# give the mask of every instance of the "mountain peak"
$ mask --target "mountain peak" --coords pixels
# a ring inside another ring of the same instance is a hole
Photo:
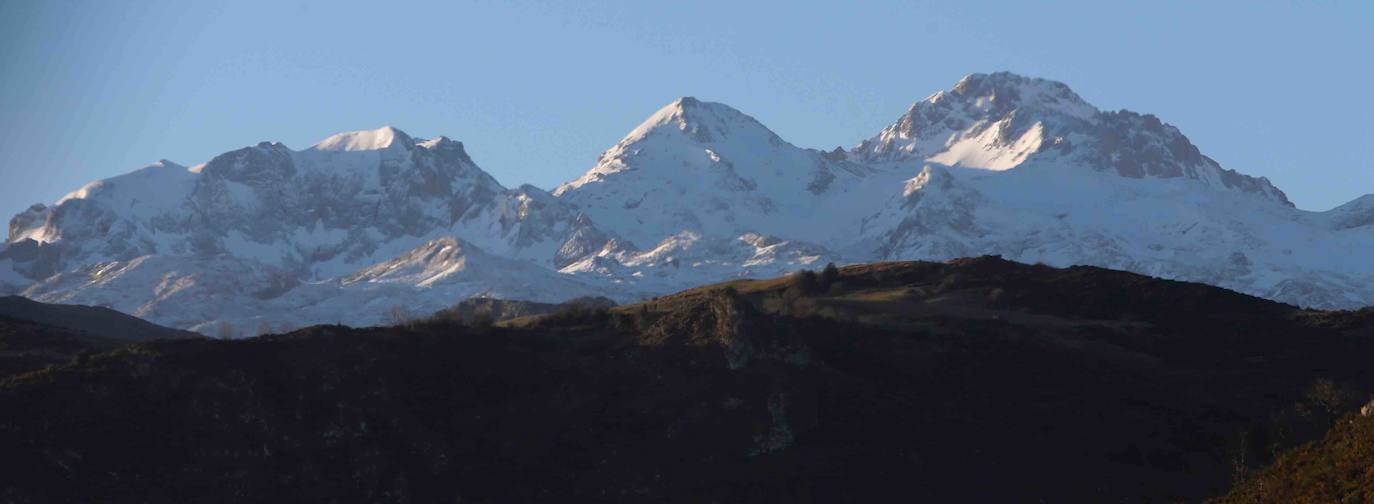
[[[599,157],[595,166],[579,178],[565,183],[554,190],[553,195],[559,196],[590,183],[600,181],[613,174],[630,171],[632,167],[673,166],[675,171],[684,166],[696,164],[729,168],[727,177],[733,180],[725,184],[734,187],[750,187],[756,182],[739,177],[733,170],[734,163],[754,158],[768,149],[789,148],[798,150],[754,118],[722,103],[702,101],[685,95],[662,107]]]
[[[456,143],[460,145],[462,143],[453,140],[445,136],[441,135],[432,139],[426,140],[421,140],[418,144],[427,145],[435,145],[433,146],[452,144]]]
[[[385,150],[395,147],[410,148],[414,146],[414,142],[410,136],[400,130],[390,126],[385,126],[377,129],[347,132],[334,135],[313,146],[309,150],[322,151],[358,151]]]
[[[771,142],[780,141],[776,134],[755,119],[730,106],[720,103],[702,101],[694,97],[684,96],[661,108],[643,122],[621,141],[622,145],[641,140],[658,132],[670,131],[684,134],[697,143],[713,143],[726,141],[732,138],[746,138],[767,140]]]
[[[989,170],[1010,170],[1034,161],[1055,164],[1073,164],[1099,171],[1113,171],[1126,178],[1189,178],[1214,187],[1251,193],[1291,206],[1285,195],[1263,178],[1249,177],[1224,168],[1202,154],[1178,129],[1153,116],[1127,112],[1101,112],[1060,82],[1003,72],[987,74],[977,73],[964,76],[950,90],[938,92],[915,104],[895,122],[854,149],[854,156],[866,161],[918,161]]]
[[[1002,113],[1019,108],[1031,108],[1048,110],[1083,119],[1089,119],[1099,111],[1086,102],[1064,83],[1047,79],[1024,76],[1004,71],[989,74],[975,73],[967,75],[958,81],[948,93],[940,92],[927,101],[933,103],[947,99],[956,99],[975,102],[975,106],[990,113]]]
[[[417,146],[426,149],[438,151],[450,151],[465,152],[464,144],[460,142],[441,135],[431,139],[416,139],[413,143]]]
[[[1101,113],[1063,83],[1005,72],[975,73],[963,77],[951,89],[940,91],[914,104],[895,122],[855,149],[856,154],[865,160],[888,160],[919,159],[959,166],[1003,170],[1017,166],[1042,149],[1057,143],[1056,135],[1047,135],[1047,131],[1059,133],[1066,128],[1076,128],[1096,120]]]
[[[663,107],[650,117],[651,121],[655,119],[678,119],[688,121],[695,121],[711,117],[730,116],[743,116],[744,114],[730,106],[720,103],[702,101],[694,97],[688,96],[683,96]]]
[[[160,159],[148,166],[150,167],[184,170],[186,169],[186,167],[175,162],[165,159]]]

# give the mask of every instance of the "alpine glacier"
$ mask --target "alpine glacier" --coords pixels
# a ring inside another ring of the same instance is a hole
[[[375,324],[398,305],[418,316],[476,295],[551,302],[593,294],[629,301],[732,277],[773,275],[824,264],[996,254],[1022,262],[1093,265],[1205,283],[1307,307],[1352,308],[1374,304],[1374,218],[1374,194],[1325,212],[1300,211],[1269,181],[1228,170],[1201,153],[1179,130],[1148,114],[1097,110],[1062,83],[1005,73],[973,74],[911,106],[896,122],[849,150],[824,151],[793,146],[751,117],[725,105],[683,97],[660,109],[603,154],[589,172],[548,192],[532,186],[507,189],[475,164],[460,143],[443,137],[417,140],[394,128],[338,134],[302,151],[267,142],[229,152],[189,168],[167,161],[81,187],[52,205],[37,204],[13,218],[0,257],[0,289],[43,301],[107,306],[166,325],[205,331],[222,326],[287,328],[314,323]]]

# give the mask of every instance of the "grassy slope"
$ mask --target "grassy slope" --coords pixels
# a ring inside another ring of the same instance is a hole
[[[1273,464],[1249,478],[1227,495],[1215,501],[1220,504],[1279,503],[1363,503],[1374,502],[1374,416],[1366,417],[1351,414],[1341,419],[1333,429],[1321,440],[1303,445],[1284,454]]]

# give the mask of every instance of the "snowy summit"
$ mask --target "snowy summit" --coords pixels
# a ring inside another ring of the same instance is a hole
[[[1149,114],[1098,110],[1062,83],[1004,73],[974,74],[915,103],[887,127],[848,150],[823,151],[794,146],[751,117],[729,106],[683,97],[658,110],[608,150],[583,174],[549,192],[530,186],[504,188],[469,157],[462,143],[446,138],[418,139],[392,127],[334,135],[302,151],[267,142],[227,152],[190,169],[165,160],[130,173],[90,183],[52,204],[38,204],[13,217],[0,259],[0,289],[43,301],[109,306],[168,326],[203,330],[227,323],[247,334],[255,327],[286,327],[317,323],[374,324],[397,305],[421,315],[477,294],[546,302],[597,294],[627,301],[739,276],[769,276],[825,264],[997,254],[1016,261],[1094,265],[1205,283],[1307,307],[1350,308],[1374,304],[1374,266],[1348,252],[1374,248],[1374,195],[1323,213],[1298,210],[1269,181],[1223,168],[1169,124]]]

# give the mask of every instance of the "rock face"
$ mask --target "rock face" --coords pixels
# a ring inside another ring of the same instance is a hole
[[[1088,104],[1063,83],[1004,73],[968,75],[947,92],[941,91],[912,106],[898,121],[856,148],[854,154],[866,161],[899,161],[922,160],[960,167],[1005,170],[1032,163],[1076,164],[1130,178],[1187,178],[1215,187],[1256,194],[1291,206],[1285,195],[1263,178],[1248,177],[1226,169],[1204,155],[1177,129],[1154,116],[1127,111],[1103,112]]]
[[[1335,250],[1374,251],[1374,195],[1326,212],[1299,211],[1269,181],[1225,169],[1202,153],[1179,130],[1148,114],[1098,111],[1062,83],[1004,73],[971,75],[917,103],[888,127],[849,151],[823,152],[789,145],[756,121],[726,106],[684,98],[662,109],[606,153],[586,175],[554,191],[602,225],[637,244],[654,243],[655,261],[630,245],[605,250],[561,270],[566,273],[616,278],[654,292],[733,274],[762,275],[824,263],[912,259],[942,259],[985,254],[1061,266],[1085,264],[1208,283],[1280,301],[1309,307],[1350,308],[1374,304],[1374,264]],[[707,253],[685,251],[687,244],[714,244]],[[752,255],[742,244],[756,245]]]
[[[331,323],[372,324],[391,304],[434,310],[477,294],[550,302],[594,294],[625,302],[739,276],[771,276],[822,264],[994,254],[1021,261],[1104,266],[1168,278],[1199,281],[1306,307],[1349,308],[1374,304],[1374,265],[1355,251],[1374,251],[1374,195],[1322,213],[1298,210],[1269,181],[1229,171],[1201,153],[1179,130],[1148,114],[1098,111],[1062,83],[1004,73],[971,75],[915,104],[891,125],[851,150],[820,151],[793,146],[749,116],[725,105],[683,97],[658,111],[603,155],[589,171],[549,193],[531,186],[507,189],[475,164],[459,141],[415,138],[393,128],[338,134],[302,151],[267,142],[226,153],[190,169],[165,160],[131,173],[89,184],[54,204],[37,204],[12,219],[0,258],[0,290],[44,301],[104,305],[175,327],[205,329],[222,322],[238,325]]]
[[[122,176],[91,183],[52,206],[37,205],[11,220],[8,246],[0,255],[0,271],[7,270],[26,296],[42,300],[104,305],[175,326],[202,329],[220,321],[251,328],[266,323],[292,326],[330,321],[366,324],[380,321],[379,301],[421,309],[439,309],[454,299],[482,293],[553,301],[600,292],[553,271],[604,245],[608,236],[566,204],[531,186],[508,190],[470,160],[461,143],[444,138],[418,141],[390,127],[336,135],[299,152],[273,142],[232,151],[190,169],[165,161]]]

